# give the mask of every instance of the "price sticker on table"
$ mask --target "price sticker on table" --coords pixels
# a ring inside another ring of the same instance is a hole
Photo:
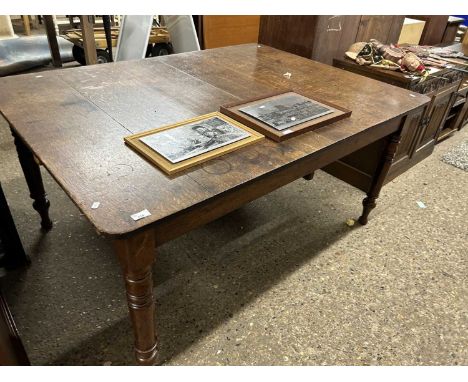
[[[131,218],[135,221],[137,221],[146,217],[150,216],[152,214],[146,209],[143,210],[137,213],[131,215]]]

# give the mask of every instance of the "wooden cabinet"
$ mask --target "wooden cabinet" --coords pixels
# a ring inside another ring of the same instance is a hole
[[[446,29],[449,16],[445,15],[412,15],[407,17],[419,20],[425,21],[425,25],[419,44],[422,45],[433,45],[441,43]]]
[[[468,125],[468,101],[465,97],[465,101],[462,108],[461,108],[454,119],[454,129],[461,130],[467,123]]]
[[[383,152],[388,142],[388,137],[387,137],[363,148],[325,167],[323,170],[348,183],[366,192],[370,189],[374,175],[376,171]],[[402,136],[396,152],[394,160],[383,184],[387,183],[420,161],[420,159],[415,158],[415,154],[420,134],[429,105],[428,104],[415,110],[400,121],[399,122],[402,126]],[[433,149],[433,144],[429,149]]]
[[[374,68],[367,66],[361,66],[350,60],[346,59],[334,59],[332,64],[336,67],[369,77],[384,82],[432,97],[431,107],[428,110],[424,122],[428,122],[425,126],[421,126],[419,138],[418,147],[426,146],[432,142],[433,144],[455,130],[451,124],[446,123],[457,97],[460,93],[459,87],[462,85],[463,74],[451,68],[443,69],[437,72],[437,75],[430,77],[421,83],[419,78],[413,78],[403,73],[389,70]],[[426,148],[423,151],[428,155],[433,151]]]
[[[459,17],[449,16],[444,34],[442,38],[442,43],[452,43],[454,42],[457,35],[457,32],[460,26],[464,21],[464,19]]]
[[[28,259],[25,253],[17,231],[8,205],[0,183],[0,277],[0,281],[5,268],[14,268],[28,263]],[[11,365],[28,365],[29,361],[21,341],[12,316],[5,299],[2,293],[0,284],[0,366]]]
[[[431,154],[439,138],[454,131],[446,122],[458,95],[462,76],[460,72],[450,69],[441,70],[436,77],[431,77],[423,82],[402,73],[373,68],[366,66],[360,66],[350,60],[340,59],[334,59],[333,63],[336,67],[379,80],[387,83],[430,96],[431,103],[415,111],[405,118],[402,128],[402,136],[394,160],[384,183],[388,182],[404,172]],[[325,170],[335,176],[365,191],[369,186],[379,158],[386,144],[386,140],[381,140],[329,166]],[[457,118],[464,119],[466,114],[461,115]]]
[[[449,127],[454,130],[459,130],[463,128],[468,122],[468,77],[466,75],[459,88],[457,96],[452,107],[453,119],[451,119]]]
[[[391,180],[411,167],[415,164],[419,162],[419,158],[412,158],[415,154],[420,146],[420,142],[419,141],[421,130],[427,125],[428,117],[427,117],[429,106],[418,110],[407,116],[402,129],[402,137],[396,153],[395,158],[387,178],[387,182]],[[429,148],[430,151],[428,155],[432,152],[434,145]]]
[[[418,144],[418,149],[421,150],[428,144],[435,144],[444,126],[448,114],[456,97],[459,84],[447,87],[438,91],[433,95],[430,107],[428,113],[428,122],[425,129],[421,133],[421,137]]]
[[[377,39],[385,43],[397,42],[404,20],[404,16],[358,16],[319,15],[321,16],[261,16],[260,20],[259,43],[331,65],[334,57],[342,57],[352,43],[358,41],[365,41],[371,38]]]

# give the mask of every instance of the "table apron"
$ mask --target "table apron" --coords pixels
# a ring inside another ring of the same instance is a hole
[[[328,165],[357,150],[380,139],[386,137],[399,130],[403,125],[406,115],[402,115],[373,128],[369,134],[358,134],[347,140],[340,141],[322,151],[313,154],[248,182],[188,209],[159,221],[152,225],[155,232],[156,244],[160,245],[225,215],[262,196]]]

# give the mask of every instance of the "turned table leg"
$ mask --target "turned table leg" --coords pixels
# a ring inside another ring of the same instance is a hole
[[[129,312],[133,327],[135,342],[134,349],[137,362],[142,365],[151,365],[155,363],[157,355],[157,341],[154,324],[154,309],[152,274],[152,267],[155,255],[155,241],[153,232],[150,230],[144,232],[135,234],[127,238],[115,240],[114,244],[123,272],[126,288]]]
[[[363,212],[358,220],[361,225],[366,225],[368,221],[368,215],[376,206],[376,200],[378,197],[386,177],[393,162],[401,137],[401,132],[400,130],[391,135],[388,143],[385,149],[380,163],[374,176],[370,189],[367,194],[367,197],[363,201]]]
[[[53,225],[48,212],[50,204],[44,189],[42,178],[39,165],[36,162],[34,156],[28,147],[24,143],[20,137],[12,130],[12,135],[13,135],[20,164],[22,168],[30,193],[30,197],[34,200],[33,207],[39,214],[41,218],[41,227],[45,230],[50,230]]]

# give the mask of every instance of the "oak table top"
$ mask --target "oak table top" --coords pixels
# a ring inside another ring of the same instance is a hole
[[[34,208],[40,213],[42,229],[51,229],[53,225],[48,214],[49,206],[36,156],[100,233],[111,238],[122,269],[129,311],[135,339],[134,350],[138,364],[153,364],[158,361],[158,343],[155,329],[152,273],[156,246],[209,222],[251,201],[301,177],[311,180],[315,171],[379,140],[385,141],[385,146],[377,163],[370,164],[376,168],[358,222],[366,224],[399,147],[403,131],[413,128],[412,122],[429,101],[428,97],[268,47],[250,44],[141,60],[22,75],[0,79],[0,111],[9,122]],[[265,139],[169,177],[145,160],[124,144],[123,137],[219,110],[220,106],[285,90],[292,90],[309,97],[323,99],[352,111],[351,117],[281,142]],[[135,221],[130,216],[146,208],[151,216]],[[91,209],[93,202],[100,202],[99,208]]]
[[[384,122],[406,113],[428,102],[427,97],[265,46],[249,44],[148,59],[13,76],[0,79],[0,111],[12,127],[101,234],[119,237],[188,209],[297,161],[319,157],[329,148],[341,142],[359,145],[359,139]],[[218,110],[221,105],[286,89],[293,89],[307,96],[315,96],[352,110],[352,117],[280,143],[265,139],[260,142],[170,177],[147,162],[123,143],[125,136]],[[152,216],[134,222],[130,215],[148,208]],[[99,209],[91,209],[92,202],[100,202]],[[283,75],[291,72],[290,79]]]

